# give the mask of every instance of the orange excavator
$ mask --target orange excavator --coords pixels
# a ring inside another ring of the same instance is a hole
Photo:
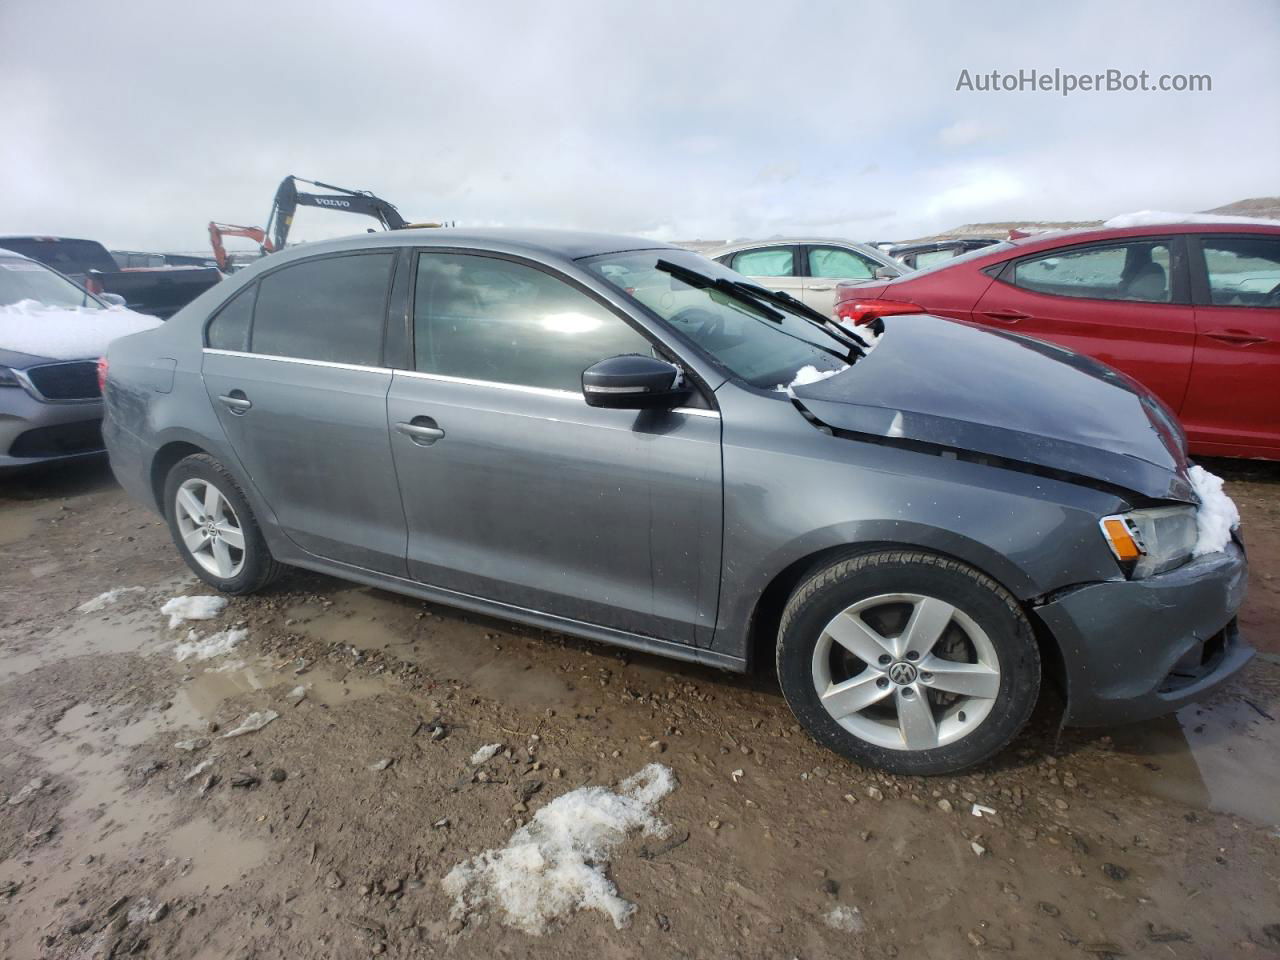
[[[211,221],[208,226],[211,245],[218,269],[225,273],[230,272],[232,263],[223,243],[223,238],[229,236],[250,238],[258,243],[262,254],[271,253],[275,249],[263,228],[220,223]]]

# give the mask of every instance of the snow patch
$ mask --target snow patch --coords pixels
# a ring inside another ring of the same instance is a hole
[[[202,639],[193,629],[188,632],[187,640],[178,644],[175,648],[175,657],[179,662],[191,659],[202,661],[225,655],[231,652],[249,634],[246,629],[233,629],[212,634]]]
[[[1232,215],[1180,213],[1152,210],[1143,210],[1111,217],[1102,224],[1107,228],[1136,227],[1183,223],[1192,224],[1210,224],[1221,223],[1254,224],[1274,226],[1280,225],[1280,220]]]
[[[228,604],[227,598],[215,596],[184,596],[170,599],[161,608],[159,612],[170,615],[169,628],[179,627],[183,620],[208,620],[217,617]]]
[[[124,594],[136,592],[145,592],[144,587],[131,586],[114,588],[104,592],[77,607],[77,611],[81,613],[91,613],[99,611],[119,600]]]
[[[502,923],[533,935],[541,935],[552,921],[581,909],[595,909],[608,915],[618,929],[625,927],[637,907],[621,898],[606,873],[611,852],[634,829],[647,836],[662,836],[670,828],[653,814],[653,808],[677,786],[671,769],[654,762],[620,784],[617,792],[600,786],[581,787],[559,797],[539,810],[528,824],[519,828],[502,849],[490,850],[455,866],[441,883],[454,900],[452,916],[459,919],[487,905],[500,909]]]
[[[108,345],[114,339],[160,326],[163,321],[122,308],[103,309],[50,307],[30,299],[0,307],[0,348],[52,359],[66,360],[98,357],[106,353]]]
[[[471,765],[476,766],[481,765],[491,759],[501,750],[503,745],[500,742],[479,747],[472,755],[469,761]]]
[[[794,398],[793,387],[819,382],[843,372],[848,368],[848,364],[834,370],[821,371],[811,365],[805,365],[798,370],[790,383],[777,385],[774,389],[778,392],[784,392]]]
[[[1231,539],[1231,530],[1241,522],[1238,509],[1230,497],[1224,492],[1222,479],[1198,466],[1192,466],[1189,471],[1189,478],[1200,503],[1197,513],[1197,542],[1193,552],[1194,557],[1224,550]]]
[[[855,907],[850,907],[843,905],[836,905],[824,917],[825,924],[836,930],[847,933],[861,933],[865,928],[865,922],[859,910]]]

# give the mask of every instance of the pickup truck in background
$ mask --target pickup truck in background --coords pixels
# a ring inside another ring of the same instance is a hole
[[[213,267],[158,266],[122,268],[102,244],[91,240],[41,236],[0,236],[0,247],[18,253],[47,265],[95,294],[114,294],[122,298],[129,309],[166,320],[192,300],[222,279],[221,273]]]

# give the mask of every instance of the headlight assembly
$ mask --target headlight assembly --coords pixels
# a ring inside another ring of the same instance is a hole
[[[1105,517],[1100,522],[1101,530],[1112,552],[1131,579],[1141,579],[1181,566],[1191,558],[1197,539],[1196,509],[1193,505],[1142,509]]]

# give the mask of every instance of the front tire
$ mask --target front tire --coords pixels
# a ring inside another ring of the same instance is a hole
[[[185,457],[170,470],[165,483],[165,510],[172,538],[183,558],[200,579],[221,592],[236,595],[253,593],[263,588],[278,576],[283,567],[272,556],[251,509],[238,484],[222,464],[206,453]]]
[[[1027,722],[1038,696],[1041,673],[1039,651],[1030,625],[1013,596],[986,575],[955,560],[917,551],[884,551],[853,556],[823,567],[803,582],[790,599],[781,618],[776,664],[784,696],[799,721],[817,742],[857,762],[905,775],[953,774],[984,761],[1006,746]]]

